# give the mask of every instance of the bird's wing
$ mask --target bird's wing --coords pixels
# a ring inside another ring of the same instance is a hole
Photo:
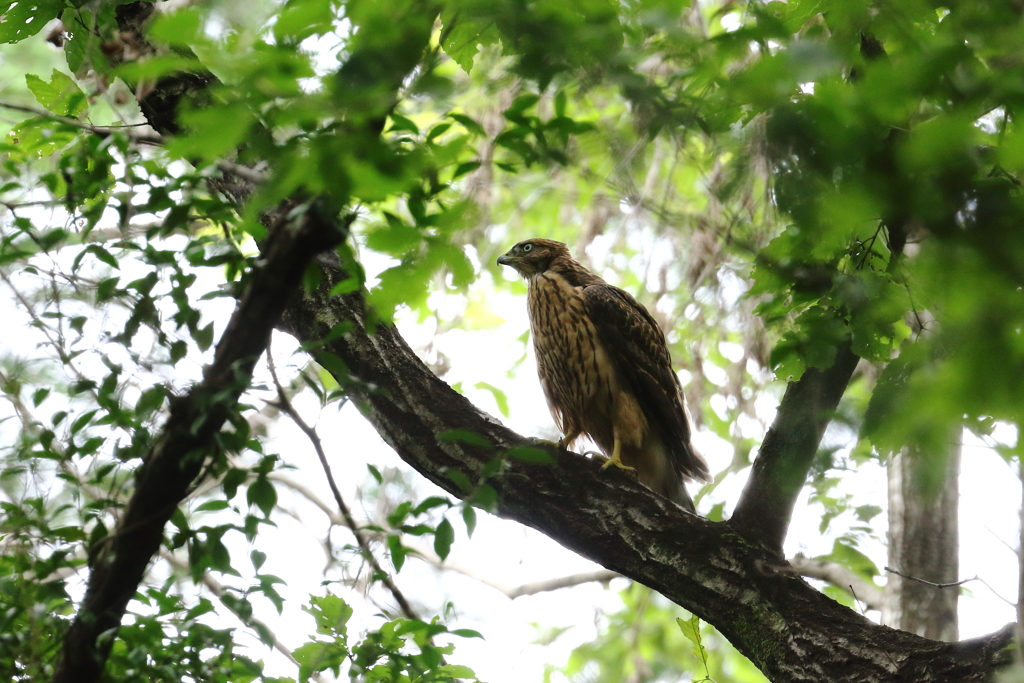
[[[702,458],[693,451],[689,422],[684,409],[681,388],[671,365],[671,359],[664,334],[649,312],[627,292],[607,284],[586,286],[581,293],[587,313],[596,329],[600,342],[610,357],[621,380],[629,386],[648,420],[656,424],[672,455],[673,466],[681,476],[710,482],[710,473]]]

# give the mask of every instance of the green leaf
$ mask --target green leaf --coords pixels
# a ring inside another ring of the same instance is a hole
[[[539,448],[527,446],[517,446],[507,450],[506,455],[510,458],[523,462],[533,464],[544,464],[549,465],[554,464],[558,461],[548,452]]]
[[[465,162],[458,165],[453,173],[452,179],[454,180],[481,167],[481,161],[472,161],[470,162]]]
[[[874,562],[862,552],[852,546],[848,539],[836,539],[831,553],[816,559],[836,561],[864,577],[871,578],[880,574]]]
[[[540,99],[539,95],[531,93],[527,93],[518,96],[512,103],[510,107],[503,111],[504,116],[511,120],[518,121],[522,119],[522,113],[534,106]]]
[[[77,138],[79,131],[65,124],[42,118],[36,118],[23,121],[10,130],[6,139],[22,159],[46,157],[67,146]]]
[[[210,511],[216,511],[226,509],[230,506],[227,500],[213,500],[212,501],[208,501],[194,508],[196,512]]]
[[[83,414],[74,420],[69,431],[72,435],[76,434],[88,425],[92,420],[95,415],[99,412],[98,409],[94,409]]]
[[[37,101],[47,110],[55,114],[72,118],[80,118],[88,108],[88,101],[86,96],[71,77],[54,68],[49,84],[37,76],[29,73],[25,77],[27,86],[35,96]]]
[[[487,484],[481,484],[474,492],[469,501],[477,507],[493,514],[497,511],[497,504],[498,498],[496,490],[491,486]]]
[[[313,35],[322,35],[333,31],[333,16],[332,0],[294,0],[286,5],[284,9],[279,15],[273,29],[275,40],[280,44],[296,44]]]
[[[166,395],[166,388],[162,385],[156,385],[144,391],[136,405],[135,410],[137,415],[140,419],[144,419],[160,408]]]
[[[250,554],[250,558],[252,562],[254,569],[258,572],[264,564],[267,558],[266,554],[260,551],[256,550],[252,550]]]
[[[171,12],[157,14],[146,34],[148,39],[178,47],[188,47],[197,41],[200,36],[202,19],[198,8],[192,7]]]
[[[392,112],[389,117],[392,123],[390,131],[403,130],[418,135],[420,131],[418,127],[411,119],[396,113]]]
[[[468,537],[471,539],[477,523],[477,518],[475,510],[470,504],[464,504],[462,507],[462,515],[466,528]]]
[[[400,572],[405,560],[407,549],[402,545],[400,537],[395,535],[389,535],[387,539],[387,544],[390,551],[392,562],[396,572]]]
[[[494,23],[486,19],[480,20],[468,16],[455,10],[446,10],[442,15],[442,39],[441,46],[445,53],[450,57],[468,74],[472,69],[475,57],[481,46],[485,47],[496,43],[499,39],[499,35]]]
[[[445,517],[437,527],[435,531],[434,544],[434,550],[443,562],[449,555],[451,546],[454,541],[454,528]]]
[[[0,43],[15,43],[35,35],[48,23],[59,15],[63,11],[65,2],[62,0],[0,0]]]
[[[307,681],[312,673],[325,671],[329,669],[337,669],[345,660],[347,653],[346,649],[337,641],[329,642],[311,641],[293,650],[292,655],[300,666],[299,681]]]
[[[455,629],[448,632],[454,635],[466,638],[476,638],[483,639],[483,636],[477,631],[470,629]]]
[[[465,679],[477,679],[473,669],[463,665],[450,664],[446,664],[437,668],[437,673],[445,676],[444,680]]]
[[[353,614],[353,608],[340,597],[333,595],[329,595],[321,597],[310,597],[310,606],[302,609],[314,617],[316,625],[316,632],[322,635],[340,637],[344,638],[347,634],[347,624]]]
[[[700,633],[700,620],[696,615],[692,615],[688,621],[677,617],[676,621],[682,633],[693,645],[692,652],[696,658],[706,665],[707,661],[707,653],[702,641],[702,637]]]
[[[432,141],[441,135],[445,132],[451,127],[451,123],[440,123],[432,128],[427,137],[428,142]]]
[[[494,446],[487,438],[477,433],[459,429],[455,429],[439,433],[436,437],[437,441],[443,443],[460,443],[477,447],[493,450]]]
[[[263,513],[268,518],[277,502],[277,493],[272,483],[264,476],[259,476],[249,487],[247,493],[247,501],[250,506],[256,505]]]
[[[238,487],[246,481],[249,475],[247,470],[239,468],[231,468],[224,476],[222,483],[227,500],[231,500],[236,495]]]
[[[167,144],[167,149],[172,153],[182,158],[189,159],[199,158],[213,160],[238,147],[249,135],[251,126],[255,121],[255,117],[247,105],[241,102],[234,102],[216,106],[211,106],[196,110],[187,110],[179,116],[180,121],[189,132],[188,136],[176,137]]]
[[[384,212],[386,223],[382,225],[378,224],[369,230],[366,235],[366,245],[373,250],[394,256],[401,257],[413,249],[419,247],[423,240],[423,235],[417,227],[408,225],[389,212]]]
[[[50,533],[55,537],[70,542],[75,542],[85,540],[86,536],[84,531],[78,526],[67,526],[52,529]]]
[[[565,90],[559,90],[555,98],[555,112],[556,118],[561,118],[565,117],[565,113],[567,100],[567,96]]]
[[[464,126],[471,134],[482,137],[486,136],[486,132],[482,126],[476,121],[470,117],[462,114],[454,113],[449,113],[448,116]]]
[[[170,345],[169,354],[170,363],[173,365],[175,364],[187,355],[188,347],[187,343],[182,340],[177,340]],[[114,279],[114,284],[116,284],[116,279]]]
[[[491,393],[502,415],[507,418],[510,413],[508,399],[504,391],[489,383],[482,381],[475,384],[475,388],[485,390]]]
[[[197,344],[202,351],[206,351],[212,346],[214,330],[213,327],[214,323],[212,322],[204,327],[196,330],[193,336]]]
[[[412,514],[414,516],[418,516],[423,514],[436,507],[446,506],[451,508],[451,502],[447,497],[439,496],[432,496],[427,498],[420,503],[413,509]]]

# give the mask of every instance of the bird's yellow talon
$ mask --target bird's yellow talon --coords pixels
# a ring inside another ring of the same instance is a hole
[[[607,458],[606,462],[601,467],[602,470],[614,465],[616,467],[628,471],[633,471],[635,468],[624,464],[621,460],[620,454],[621,450],[621,443],[617,438],[614,443],[613,452],[611,457]]]
[[[618,468],[624,470],[629,471],[633,471],[636,469],[634,467],[626,465],[619,459],[608,458],[605,463],[602,464],[601,469],[603,470],[613,465]]]

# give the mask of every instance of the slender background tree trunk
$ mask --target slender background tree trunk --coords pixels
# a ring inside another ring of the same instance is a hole
[[[907,448],[893,459],[888,471],[889,529],[889,567],[906,576],[889,573],[883,623],[931,639],[947,641],[958,641],[958,587],[939,587],[907,578],[912,577],[939,584],[958,582],[959,566],[958,508],[959,498],[958,478],[960,469],[962,430],[950,434],[947,453],[926,455],[913,448]]]

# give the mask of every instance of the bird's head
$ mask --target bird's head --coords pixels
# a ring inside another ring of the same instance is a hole
[[[547,271],[554,260],[559,257],[569,257],[569,251],[564,243],[546,239],[536,238],[519,242],[504,254],[498,257],[497,264],[511,266],[522,276],[528,278]]]

